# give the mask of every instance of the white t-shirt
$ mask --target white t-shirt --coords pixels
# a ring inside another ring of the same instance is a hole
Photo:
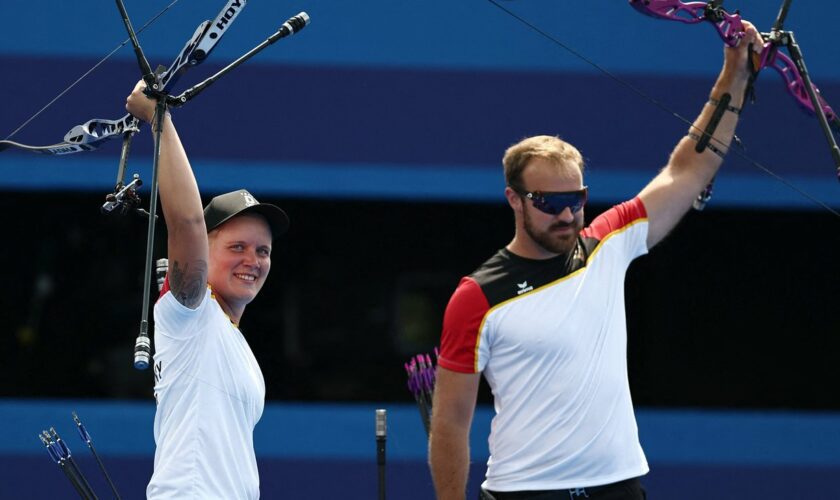
[[[643,203],[637,198],[606,211],[583,231],[575,251],[546,261],[521,258],[503,249],[462,281],[451,300],[445,313],[439,366],[466,374],[482,372],[493,391],[495,411],[489,439],[490,456],[484,488],[496,491],[547,490],[597,486],[643,475],[649,468],[639,442],[627,377],[624,299],[624,275],[631,261],[646,252],[648,225]]]
[[[154,424],[156,448],[153,475],[147,489],[147,498],[259,499],[259,477],[253,445],[253,429],[264,411],[265,385],[258,363],[241,332],[231,322],[211,293],[209,287],[199,307],[193,310],[181,305],[170,292],[166,292],[155,305],[154,366],[156,384],[154,388],[157,407]]]

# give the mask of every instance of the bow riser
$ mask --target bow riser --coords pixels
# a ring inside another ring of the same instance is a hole
[[[174,85],[189,67],[196,65],[197,61],[191,56],[206,32],[210,21],[204,21],[198,26],[191,39],[187,42],[177,58],[173,62],[167,70],[160,75],[160,83],[161,89],[166,88],[169,84]]]
[[[104,140],[129,131],[134,132],[138,131],[139,121],[129,113],[117,120],[92,119],[85,123],[74,127],[64,135],[64,141],[72,145],[84,144],[88,145],[95,144],[99,144]]]

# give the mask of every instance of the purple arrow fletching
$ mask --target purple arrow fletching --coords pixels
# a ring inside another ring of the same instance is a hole
[[[436,367],[432,360],[430,354],[425,355],[428,367],[427,374],[426,373],[428,390],[433,392],[435,381],[435,377]]]
[[[411,357],[409,362],[404,364],[408,377],[408,388],[419,401],[431,395],[434,389],[435,381],[435,374],[436,366],[429,353],[421,353]],[[439,350],[435,346],[435,357],[437,358],[439,354]]]
[[[433,373],[432,368],[427,369],[424,375],[424,387],[427,392],[432,392],[434,388]]]

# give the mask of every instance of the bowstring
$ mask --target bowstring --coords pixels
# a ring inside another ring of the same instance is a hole
[[[8,140],[15,136],[20,131],[73,88],[81,81],[94,71],[115,53],[129,42],[131,38],[127,38],[66,88],[17,128],[8,135],[4,140]],[[139,34],[152,24],[180,0],[173,0],[172,2],[148,20],[135,34]]]
[[[705,135],[704,131],[695,126],[693,122],[638,88],[585,56],[577,50],[571,47],[501,4],[496,0],[486,0],[493,5],[551,42],[557,45],[593,67],[617,83],[679,120],[687,124],[690,128],[698,130]],[[733,152],[739,157],[758,169],[764,172],[805,198],[828,211],[840,219],[840,213],[819,199],[785,179],[785,178],[766,167],[736,147],[730,147],[715,137],[710,137],[711,140]]]

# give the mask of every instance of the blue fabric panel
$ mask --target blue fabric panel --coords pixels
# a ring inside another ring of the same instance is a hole
[[[232,60],[271,35],[284,20],[304,9],[313,20],[304,31],[265,50],[255,61],[256,65],[284,63],[387,67],[437,67],[483,69],[552,70],[594,72],[593,68],[532,31],[485,0],[402,2],[367,0],[363,3],[337,0],[266,2],[251,0],[211,55],[212,60]],[[703,75],[718,69],[720,39],[710,25],[689,26],[640,16],[626,1],[600,0],[573,2],[566,0],[499,0],[499,3],[572,48],[612,71],[660,74]],[[128,38],[114,4],[47,0],[36,2],[17,2],[6,13],[15,17],[0,32],[0,54],[80,56],[98,60]],[[793,4],[785,26],[794,31],[817,81],[840,80],[840,46],[830,41],[840,14],[840,4],[829,0]],[[213,18],[226,2],[222,0],[181,0],[138,37],[153,64],[169,64],[202,20]],[[763,0],[727,0],[725,8],[740,11],[763,31],[768,31],[782,3]],[[126,1],[127,9],[136,30],[171,0]],[[127,44],[114,57],[133,62],[135,55]],[[70,75],[81,74],[85,66]]]
[[[833,413],[691,411],[686,410],[638,409],[637,414],[641,440],[650,461],[675,464],[689,463],[717,465],[795,465],[840,466],[840,415]],[[47,456],[36,437],[40,430],[54,426],[73,448],[81,447],[70,414],[75,410],[87,427],[98,449],[104,453],[123,456],[150,456],[154,450],[152,428],[154,404],[131,401],[109,402],[50,400],[1,400],[0,419],[8,429],[0,438],[0,453]],[[368,459],[374,454],[374,405],[357,404],[269,403],[255,431],[256,452],[261,457],[290,458]],[[423,460],[426,454],[426,439],[417,409],[411,404],[389,404],[382,406],[388,410],[388,455],[397,460]],[[493,408],[478,407],[474,421],[471,444],[473,459],[482,463],[488,455],[487,440]]]
[[[653,463],[651,472],[641,480],[651,499],[705,500],[712,498],[723,500],[741,500],[745,499],[782,500],[806,498],[816,500],[836,500],[840,494],[836,479],[840,473],[840,467],[784,467],[733,465],[729,466],[676,465]],[[258,458],[262,498],[308,499],[313,498],[362,499],[376,498],[378,491],[378,470],[375,460],[303,459]],[[39,500],[75,497],[72,488],[57,466],[45,457],[0,454],[0,497]],[[421,460],[404,461],[388,459],[385,468],[387,497],[403,500],[427,500],[433,497],[433,487],[427,465]],[[145,488],[151,475],[153,463],[151,457],[120,457],[102,456],[103,460],[122,498],[129,500],[145,498]],[[75,458],[99,498],[110,498],[110,490],[93,459],[81,453]],[[485,472],[485,465],[473,463],[471,467],[467,491],[467,499],[476,498]]]
[[[688,125],[544,39],[486,1],[454,2],[435,0],[414,5],[377,0],[361,4],[328,0],[310,6],[302,2],[250,2],[207,63],[189,72],[174,90],[182,90],[222,67],[273,31],[280,22],[300,10],[308,10],[314,21],[305,31],[268,49],[221,80],[175,115],[200,181],[208,164],[208,190],[221,191],[241,187],[244,179],[255,179],[267,193],[430,200],[499,200],[500,158],[506,146],[529,134],[557,134],[579,147],[587,159],[594,201],[615,203],[635,194],[663,164]],[[720,65],[720,42],[711,26],[690,26],[643,17],[623,2],[597,1],[574,4],[553,0],[517,0],[502,3],[669,108],[691,121],[705,100]],[[15,4],[15,19],[0,34],[0,92],[8,96],[0,120],[0,136],[5,138],[125,37],[116,10],[54,1]],[[746,108],[739,131],[749,156],[835,208],[840,200],[830,155],[814,118],[801,112],[784,91],[780,76],[769,70],[757,81],[758,102]],[[122,116],[125,95],[139,76],[131,49],[124,47],[13,137],[29,144],[57,143],[69,128],[94,117],[113,119]],[[88,190],[113,184],[114,172],[86,172],[74,162],[90,162],[94,168],[116,167],[119,145],[116,141],[95,152],[68,158],[27,157],[10,151],[0,154],[0,189],[55,189]],[[796,31],[811,73],[829,102],[840,93],[839,44],[826,43],[840,3],[823,1],[792,8],[786,26]],[[727,161],[711,206],[766,207],[815,206],[733,152]],[[200,21],[214,15],[221,4],[182,0],[140,37],[152,64],[169,63]],[[755,0],[745,0],[735,6],[761,26],[769,26],[779,7]],[[150,135],[147,129],[135,139],[129,170],[150,164]],[[167,2],[128,2],[136,28]],[[323,173],[348,172],[340,181]]]

